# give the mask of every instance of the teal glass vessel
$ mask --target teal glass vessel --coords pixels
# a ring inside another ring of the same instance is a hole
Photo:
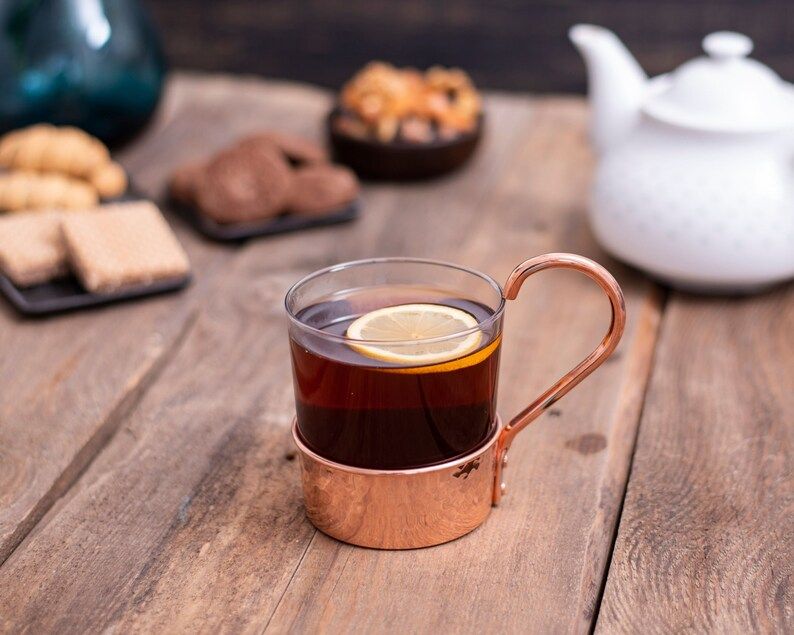
[[[166,67],[161,45],[154,27],[137,0],[10,0],[0,4],[0,132],[41,121],[81,127],[112,145],[135,135],[149,120],[160,98]]]

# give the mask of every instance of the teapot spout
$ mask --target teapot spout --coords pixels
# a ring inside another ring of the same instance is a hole
[[[589,98],[592,112],[590,136],[597,151],[604,152],[611,146],[620,142],[634,126],[638,118],[647,80],[647,76],[636,60],[613,32],[602,27],[586,24],[578,24],[569,29],[569,38],[584,58],[588,72]]]

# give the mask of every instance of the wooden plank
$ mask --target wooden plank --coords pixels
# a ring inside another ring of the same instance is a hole
[[[408,552],[370,551],[348,546],[316,534],[267,628],[271,631],[386,632],[532,632],[587,631],[591,624],[625,482],[659,317],[659,297],[650,286],[614,263],[608,263],[620,278],[628,297],[629,328],[615,358],[561,403],[550,416],[517,438],[507,475],[509,495],[483,527],[457,541],[431,549]],[[583,139],[584,112],[579,101],[537,101],[531,129],[493,196],[472,241],[456,254],[458,259],[504,278],[515,264],[527,255],[557,249],[574,250],[604,260],[585,229],[582,213],[591,160]],[[528,281],[521,299],[508,308],[500,389],[500,410],[506,415],[515,412],[591,349],[606,327],[606,302],[591,282],[566,272]]]
[[[438,604],[433,589],[483,602],[478,620],[511,628],[536,624],[588,625],[623,482],[658,312],[648,287],[622,271],[635,317],[622,355],[586,384],[603,391],[599,399],[573,394],[557,412],[557,426],[538,427],[519,441],[513,456],[529,456],[528,445],[534,443],[533,461],[513,459],[513,495],[482,530],[463,540],[438,549],[400,554],[355,550],[317,535],[302,517],[296,467],[290,458],[288,424],[292,409],[283,325],[278,322],[284,288],[297,276],[330,260],[383,253],[385,249],[452,258],[478,265],[502,278],[522,256],[555,246],[594,252],[578,217],[589,159],[582,149],[583,107],[550,102],[532,118],[527,99],[493,100],[497,123],[476,169],[418,190],[380,186],[368,189],[366,218],[353,227],[249,245],[221,280],[173,360],[108,447],[0,570],[0,588],[26,589],[0,596],[0,611],[9,626],[70,630],[115,626],[121,629],[259,629],[278,611],[270,628],[285,624],[367,627],[432,625],[428,612]],[[525,386],[540,388],[584,352],[605,325],[589,322],[590,309],[606,308],[588,282],[562,275],[554,288],[549,280],[511,310],[506,337],[516,343],[505,355],[503,409],[514,412],[526,401]],[[373,586],[340,561],[353,555],[362,574],[389,567],[404,595],[379,580],[367,602],[358,590]],[[504,583],[530,601],[512,613],[503,611],[504,600],[489,591]],[[556,134],[567,127],[575,158],[571,167],[564,151],[554,152]],[[419,605],[404,602],[408,580],[420,579]],[[542,156],[549,167],[526,181],[527,168]],[[329,596],[345,613],[324,614],[322,604]],[[470,562],[472,552],[493,556],[486,567]],[[460,627],[467,614],[448,611],[443,616]],[[559,570],[559,581],[548,581],[544,564]],[[339,564],[329,572],[316,565],[330,559]],[[305,613],[293,615],[298,600],[307,602]],[[525,349],[534,350],[535,362],[527,366]],[[550,522],[533,511],[548,506]],[[579,337],[564,327],[584,327]],[[534,482],[532,489],[521,489],[519,483]],[[564,187],[572,176],[577,187]]]
[[[201,240],[177,218],[170,218],[191,259],[196,282],[182,294],[39,320],[24,320],[3,303],[0,307],[0,423],[0,563],[4,560],[110,438],[190,326],[208,282],[219,272],[218,266],[233,256],[235,251]],[[231,89],[227,80],[178,76],[171,82],[158,117],[142,138],[122,153],[120,158],[130,171],[136,190],[160,200],[170,168],[200,152],[208,152],[246,131],[273,125],[289,129],[288,119],[297,123],[296,131],[320,136],[320,125],[309,130],[301,121],[316,121],[325,108],[324,94],[310,88],[294,87],[282,90],[277,100],[260,83],[236,82],[238,108],[224,116]],[[211,125],[222,117],[223,126]]]
[[[643,415],[622,518],[598,622],[597,632],[717,632],[730,633],[794,631],[794,589],[790,583],[794,572],[794,390],[794,286],[758,296],[738,299],[714,299],[675,294],[669,302],[662,327],[654,370]]]
[[[424,195],[403,188],[381,185],[367,188],[365,217],[353,225],[248,244],[212,284],[195,322],[171,362],[103,452],[0,569],[0,613],[8,627],[28,626],[34,630],[79,630],[109,627],[212,629],[221,625],[249,626],[264,622],[274,609],[315,530],[303,518],[295,463],[287,459],[292,401],[281,300],[289,282],[317,267],[344,258],[372,255],[410,243],[415,235],[417,253],[452,252],[467,228],[481,224],[480,201],[516,149],[515,131],[528,121],[527,100],[497,99],[491,108],[503,126],[495,129],[469,171],[425,189]],[[454,192],[462,197],[447,203],[455,214],[454,220],[438,217],[438,235],[428,241],[417,229],[430,209],[437,213]],[[229,111],[246,106],[244,84],[231,83],[224,102]],[[266,86],[272,102],[287,105],[295,99],[276,85]],[[291,108],[295,121],[304,121],[307,113]]]
[[[49,507],[60,496],[114,432],[125,411],[131,407],[183,333],[193,314],[192,302],[200,284],[182,294],[40,320],[22,319],[4,302],[0,308],[0,383],[0,449],[0,559],[1,563]],[[137,156],[144,158],[155,149],[157,137],[169,123],[169,117],[182,97],[179,86],[170,86],[159,118],[138,145]],[[213,253],[199,242],[183,239],[194,267],[200,271]],[[147,193],[148,182],[138,184]]]

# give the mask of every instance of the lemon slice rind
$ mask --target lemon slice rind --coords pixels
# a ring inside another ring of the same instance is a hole
[[[456,333],[468,331],[478,326],[478,321],[473,315],[461,309],[439,304],[403,304],[378,309],[362,315],[348,326],[347,335],[351,348],[369,358],[396,364],[411,366],[435,365],[462,357],[477,349],[481,342],[483,334],[479,330],[454,338]],[[438,341],[427,342],[423,340],[445,338]],[[390,345],[389,341],[400,342],[400,345]],[[416,345],[403,343],[416,340]],[[356,340],[364,340],[368,343],[357,343]]]

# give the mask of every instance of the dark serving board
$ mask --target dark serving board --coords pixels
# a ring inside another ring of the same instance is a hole
[[[338,210],[319,216],[306,216],[287,214],[259,221],[242,223],[226,224],[217,223],[187,206],[174,204],[173,206],[198,232],[211,239],[224,242],[236,242],[251,238],[269,236],[295,231],[349,222],[358,217],[359,201],[354,201],[348,205]]]
[[[0,274],[0,290],[17,310],[24,315],[33,316],[41,316],[84,308],[99,306],[115,302],[180,290],[188,285],[191,279],[190,275],[180,278],[155,282],[150,284],[124,288],[116,292],[106,293],[92,293],[85,290],[73,275],[29,287],[20,288],[4,275]]]

